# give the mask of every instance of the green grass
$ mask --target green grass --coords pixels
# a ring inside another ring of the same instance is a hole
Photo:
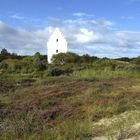
[[[115,78],[119,78],[132,77],[136,77],[140,76],[140,74],[136,72],[127,71],[123,70],[113,70],[115,71],[111,70],[94,70],[93,68],[91,69],[84,70],[78,71],[76,71],[71,74],[71,76],[79,79],[90,79],[88,80],[96,78],[94,79],[104,79]]]
[[[108,69],[102,70],[87,69],[85,70],[77,71],[73,72],[70,76],[46,77],[45,72],[26,74],[21,73],[10,74],[6,73],[0,76],[1,89],[0,90],[0,139],[5,140],[16,140],[14,139],[32,140],[90,140],[94,137],[99,136],[113,137],[119,134],[118,138],[127,138],[132,136],[136,136],[139,134],[139,130],[133,129],[136,123],[140,123],[139,115],[140,111],[140,81],[139,74],[128,71],[118,70],[113,71]],[[31,82],[30,86],[22,84],[23,79],[29,79],[29,83]],[[126,131],[132,127],[133,131]],[[108,124],[100,122],[109,122],[109,126]],[[34,83],[30,79],[35,79]],[[126,114],[126,118],[122,117]]]
[[[3,83],[13,84],[16,83],[20,83],[24,82],[29,81],[29,82],[34,81],[36,80],[36,76],[35,78],[33,74],[29,74],[17,73],[3,73],[1,74],[0,75],[0,82]]]

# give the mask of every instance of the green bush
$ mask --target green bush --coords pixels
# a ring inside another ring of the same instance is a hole
[[[136,58],[135,58],[130,62],[134,64],[140,65],[140,56]]]
[[[116,67],[118,63],[117,62],[117,61],[106,58],[101,58],[103,59],[100,59],[94,62],[93,64],[94,68],[99,70],[103,70],[107,68],[111,70],[115,70]]]
[[[47,58],[43,58],[45,57],[43,56],[38,52],[36,53],[35,54],[33,57],[34,66],[37,71],[42,71],[46,69],[47,67],[47,60],[46,62]]]
[[[140,70],[140,66],[135,64],[119,64],[121,65],[117,65],[116,70],[120,70],[133,71],[139,72]]]
[[[68,75],[74,71],[70,68],[65,68],[55,67],[53,68],[49,68],[48,71],[48,76],[57,76],[64,75]]]
[[[4,63],[6,62],[1,62],[0,65],[0,69],[6,70],[8,68],[8,64]]]
[[[53,64],[63,64],[74,63],[78,63],[80,60],[80,56],[74,53],[69,52],[67,53],[60,53],[56,55],[53,56],[52,61]]]
[[[104,79],[115,78],[124,77],[128,77],[132,76],[132,73],[128,71],[122,70],[112,70],[108,69],[102,70],[94,70],[94,68],[90,69],[88,69],[79,71],[75,71],[70,75],[73,77],[79,79],[89,79],[93,77],[94,78],[99,80],[100,79]]]

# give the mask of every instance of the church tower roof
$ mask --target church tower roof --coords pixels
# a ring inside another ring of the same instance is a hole
[[[49,39],[48,42],[57,37],[57,36],[60,37],[61,36],[64,40],[65,38],[63,34],[58,27],[56,28],[55,29]]]

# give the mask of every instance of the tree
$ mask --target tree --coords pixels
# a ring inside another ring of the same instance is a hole
[[[41,56],[42,55],[38,52],[37,51],[34,55],[35,58],[40,58]]]
[[[5,59],[9,58],[10,54],[5,48],[1,50],[0,57],[0,62],[4,60]]]
[[[83,63],[87,63],[91,62],[91,58],[88,54],[84,54],[86,55],[81,56],[81,62]]]
[[[1,50],[1,55],[9,55],[8,51],[4,48],[4,49]]]
[[[44,61],[42,55],[38,52],[36,52],[34,56],[34,62],[36,70],[39,71],[44,70],[46,67],[46,63],[45,62],[47,61]]]

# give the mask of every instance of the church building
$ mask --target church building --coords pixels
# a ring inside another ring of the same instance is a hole
[[[48,63],[50,63],[53,61],[51,60],[53,55],[60,53],[66,53],[68,49],[68,47],[67,49],[68,44],[64,36],[60,30],[59,28],[56,28],[50,37],[47,43],[47,47],[48,59]]]

